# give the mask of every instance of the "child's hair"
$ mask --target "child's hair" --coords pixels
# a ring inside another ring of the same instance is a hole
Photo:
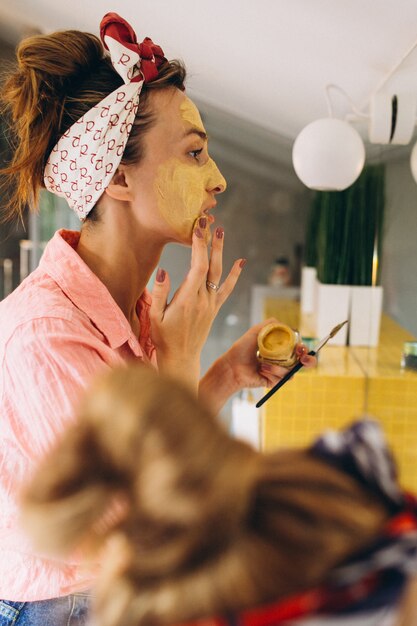
[[[0,102],[11,126],[11,142],[14,148],[14,156],[10,165],[2,170],[4,188],[13,190],[8,194],[9,200],[4,209],[4,220],[21,217],[26,206],[35,207],[40,189],[44,187],[43,176],[46,162],[53,147],[68,128],[94,106],[124,82],[113,66],[99,39],[94,35],[75,30],[68,30],[45,35],[37,35],[24,39],[17,48],[17,67],[6,74],[0,97]],[[168,61],[160,67],[157,80],[144,85],[141,92],[138,114],[123,156],[123,163],[138,163],[143,155],[142,136],[153,122],[146,95],[152,90],[173,87],[184,89],[186,70],[180,61]],[[89,219],[94,221],[94,210]]]
[[[76,422],[42,464],[24,496],[23,521],[40,549],[65,555],[77,547],[102,545],[103,571],[97,586],[96,609],[100,626],[166,625],[239,609],[286,596],[324,581],[332,568],[372,540],[389,515],[381,501],[349,476],[316,458],[308,450],[290,450],[264,454],[231,437],[211,413],[185,388],[141,364],[113,371],[97,382],[85,398]]]

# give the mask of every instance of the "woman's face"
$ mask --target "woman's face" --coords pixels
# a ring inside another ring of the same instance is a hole
[[[193,224],[198,217],[216,205],[215,194],[220,193],[226,188],[226,182],[213,160],[209,157],[206,133],[199,112],[190,99],[177,89],[167,89],[149,94],[149,105],[155,116],[155,122],[144,138],[144,157],[138,166],[132,166],[133,205],[141,221],[145,220],[149,227],[171,240],[186,243],[191,241]]]

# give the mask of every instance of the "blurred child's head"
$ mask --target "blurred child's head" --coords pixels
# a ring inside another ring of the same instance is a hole
[[[388,515],[382,502],[348,475],[329,466],[305,449],[262,454],[229,435],[217,419],[184,387],[141,364],[111,371],[97,382],[86,395],[77,420],[45,460],[24,495],[24,523],[40,549],[64,556],[77,547],[99,551],[104,566],[97,585],[96,607],[100,626],[138,626],[142,624],[168,624],[238,609],[285,596],[323,582],[331,569],[372,539]]]

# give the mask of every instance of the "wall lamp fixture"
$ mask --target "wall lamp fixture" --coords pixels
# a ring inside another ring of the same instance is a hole
[[[303,128],[294,142],[292,154],[293,164],[296,174],[305,185],[312,189],[324,191],[338,191],[348,188],[359,176],[365,164],[365,150],[364,143],[360,135],[350,123],[365,118],[368,122],[368,139],[371,144],[406,145],[411,141],[416,123],[417,98],[415,93],[393,93],[384,88],[389,79],[403,62],[417,46],[416,41],[397,64],[383,79],[381,83],[369,98],[369,113],[365,113],[357,108],[347,93],[339,85],[332,84],[326,85],[326,96],[328,108],[328,116],[314,121]],[[343,119],[337,119],[334,115],[330,94],[330,89],[336,89],[348,99],[352,112]],[[410,164],[413,177],[417,183],[417,143],[412,150]]]

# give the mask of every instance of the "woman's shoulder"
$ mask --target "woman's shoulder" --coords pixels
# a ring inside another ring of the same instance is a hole
[[[88,317],[68,298],[51,277],[36,270],[26,279],[6,298],[0,304],[0,351],[3,352],[10,340],[33,336],[41,334],[48,336],[54,331],[66,333],[77,327],[77,333],[91,334],[95,329],[90,328]]]
[[[0,320],[1,330],[8,326],[11,330],[21,324],[37,319],[47,318],[70,319],[74,314],[75,308],[73,304],[51,278],[47,275],[39,272],[35,270],[7,297],[0,304]]]

